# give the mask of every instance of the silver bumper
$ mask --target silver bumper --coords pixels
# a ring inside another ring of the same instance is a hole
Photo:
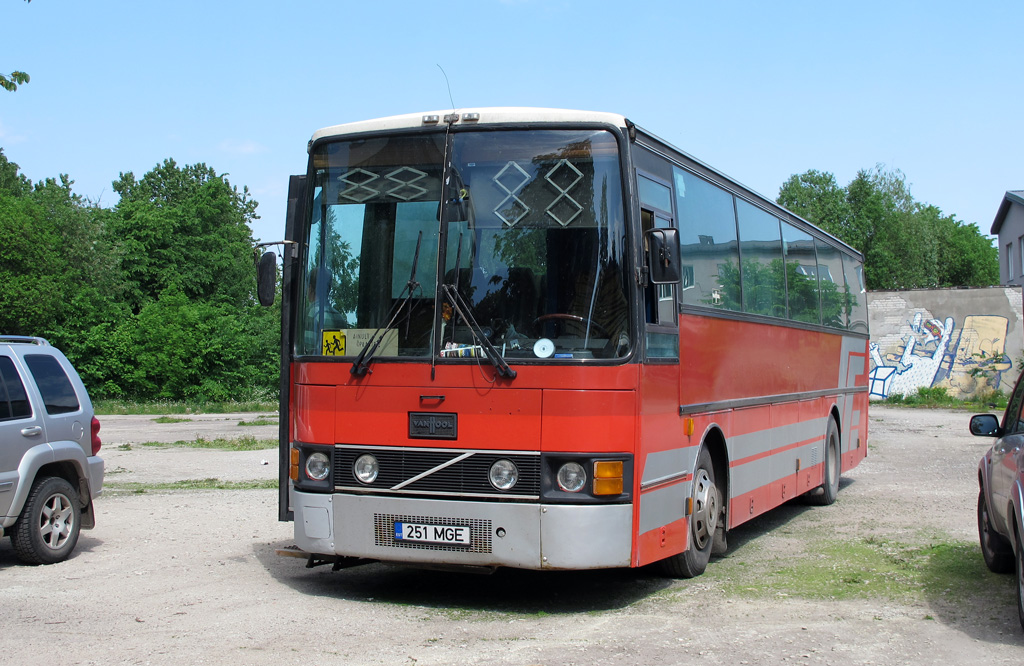
[[[296,545],[306,552],[325,555],[340,555],[399,562],[483,566],[500,566],[529,569],[591,569],[629,566],[632,552],[632,505],[556,505],[460,501],[303,493],[292,491]],[[394,529],[395,521],[468,526],[471,533],[469,546],[424,543],[395,540]]]

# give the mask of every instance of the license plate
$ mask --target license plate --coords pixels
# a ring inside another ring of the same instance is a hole
[[[466,545],[470,545],[470,528],[466,526],[433,525],[427,524],[394,522],[395,540],[431,543]]]

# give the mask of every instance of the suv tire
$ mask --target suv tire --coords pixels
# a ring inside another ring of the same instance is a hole
[[[69,556],[77,543],[81,526],[81,512],[79,494],[68,481],[59,477],[41,477],[36,480],[18,520],[13,527],[11,538],[16,555],[24,562],[30,564],[51,564],[63,561]]]

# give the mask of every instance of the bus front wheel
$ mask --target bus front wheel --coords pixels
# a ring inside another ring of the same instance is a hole
[[[708,449],[702,449],[698,457],[693,479],[692,494],[692,513],[689,518],[690,540],[688,549],[682,553],[663,560],[659,563],[661,571],[666,575],[677,578],[690,578],[703,574],[709,561],[721,512],[722,501],[721,494],[715,482],[714,468]]]

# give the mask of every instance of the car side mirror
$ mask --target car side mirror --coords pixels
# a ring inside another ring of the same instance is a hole
[[[969,426],[971,434],[978,436],[998,437],[1000,433],[999,422],[997,416],[990,414],[976,415],[971,417]]]
[[[257,294],[259,302],[264,306],[270,306],[274,303],[277,278],[277,255],[273,252],[264,252],[260,258],[257,269]]]
[[[654,284],[677,284],[681,282],[680,248],[677,228],[655,228],[646,232],[647,244],[647,258],[650,282]]]

